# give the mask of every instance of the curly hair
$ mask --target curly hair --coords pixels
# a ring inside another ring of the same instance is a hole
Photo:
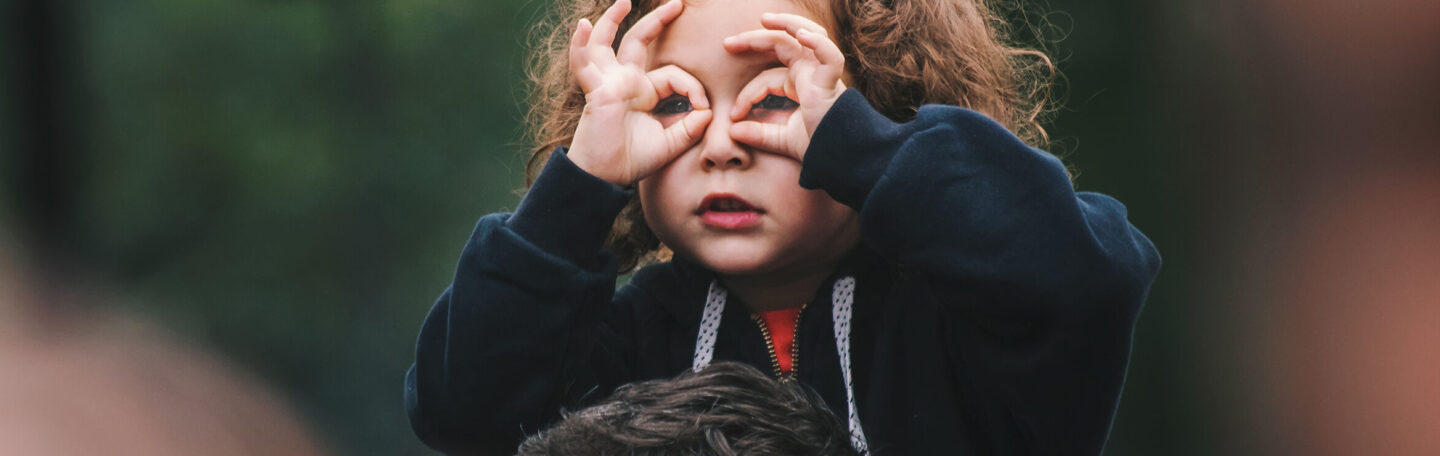
[[[798,0],[803,7],[830,17],[835,28],[829,32],[846,57],[846,69],[853,78],[855,88],[881,113],[898,122],[912,119],[922,104],[945,104],[969,108],[995,119],[1027,143],[1044,149],[1049,143],[1043,124],[1050,114],[1051,87],[1058,75],[1052,61],[1044,52],[1016,44],[1015,31],[1004,18],[1007,12],[1021,11],[1018,0]],[[570,0],[559,2],[561,11],[535,26],[537,48],[528,65],[530,84],[527,119],[528,142],[532,147],[526,169],[526,188],[532,183],[555,148],[570,144],[585,103],[584,95],[568,68],[568,41],[579,18],[597,19],[614,0]],[[638,198],[633,199],[616,219],[606,246],[616,256],[620,271],[627,272],[662,252],[660,242],[645,223]],[[643,14],[662,4],[664,0],[634,0],[633,11],[621,24],[621,35]]]
[[[680,455],[690,456],[775,455],[842,456],[859,455],[849,442],[849,431],[830,411],[813,391],[795,382],[778,382],[748,365],[731,362],[717,362],[698,372],[686,371],[673,379],[642,382],[622,386],[606,401],[571,414],[555,426],[522,442],[517,456],[567,455],[589,454],[645,456]]]

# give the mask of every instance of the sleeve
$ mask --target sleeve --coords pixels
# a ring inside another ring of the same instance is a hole
[[[602,246],[614,219],[629,199],[629,192],[582,171],[567,159],[563,149],[555,153],[514,213],[482,216],[460,256],[453,282],[436,301],[422,325],[416,347],[416,356],[405,381],[405,400],[411,424],[418,437],[430,447],[451,454],[513,454],[520,440],[558,418],[558,411],[596,388],[598,374],[624,379],[627,362],[612,356],[603,360],[592,353],[626,353],[622,336],[581,342],[594,336],[600,309],[611,303],[617,274],[612,256]],[[605,334],[613,336],[620,331],[611,327]],[[592,363],[581,370],[577,363]]]
[[[1007,423],[1003,432],[989,432],[1001,453],[1098,454],[1106,438],[1124,380],[1134,322],[1161,264],[1152,242],[1127,221],[1125,207],[1113,198],[1094,193],[1075,192],[1060,161],[1049,153],[1031,148],[993,120],[968,109],[933,105],[922,107],[913,121],[896,124],[874,110],[857,91],[850,90],[839,99],[817,129],[802,166],[801,186],[825,190],[836,200],[859,211],[862,242],[910,274],[933,295],[952,368],[989,422]]]

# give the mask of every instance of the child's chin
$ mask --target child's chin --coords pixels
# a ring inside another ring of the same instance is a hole
[[[748,275],[768,272],[773,266],[766,259],[755,256],[746,256],[730,254],[716,254],[712,255],[702,255],[698,262],[717,274],[726,275]]]
[[[721,275],[747,275],[768,273],[775,270],[782,257],[773,245],[762,239],[744,238],[729,238],[716,241],[690,243],[677,245],[669,244],[677,255]]]

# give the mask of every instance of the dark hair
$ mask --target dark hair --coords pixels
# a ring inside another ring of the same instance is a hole
[[[847,456],[859,454],[850,446],[848,430],[830,411],[813,391],[795,382],[778,382],[747,365],[720,361],[698,372],[687,371],[672,379],[634,383],[621,387],[606,401],[567,415],[559,424],[521,443],[517,456],[561,455],[704,456],[750,455],[754,454]]]

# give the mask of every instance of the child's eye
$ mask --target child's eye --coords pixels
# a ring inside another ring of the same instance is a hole
[[[764,99],[752,105],[752,109],[777,110],[790,110],[798,107],[798,103],[786,97],[773,94],[768,94]]]
[[[652,111],[652,115],[663,116],[683,114],[692,111],[692,107],[688,98],[678,94],[674,94],[660,101]]]

